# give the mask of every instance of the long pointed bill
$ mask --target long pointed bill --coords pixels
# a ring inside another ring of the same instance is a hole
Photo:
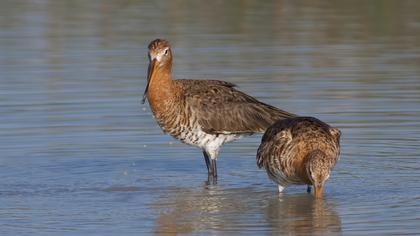
[[[315,189],[314,194],[316,198],[322,198],[323,192],[323,186],[315,186]]]
[[[147,76],[147,84],[144,93],[142,101],[142,104],[144,104],[147,97],[147,94],[150,82],[156,70],[157,64],[156,59],[153,59],[149,64]]]

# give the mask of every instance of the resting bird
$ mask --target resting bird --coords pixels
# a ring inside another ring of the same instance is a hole
[[[263,137],[257,152],[257,164],[259,168],[265,167],[269,178],[278,184],[279,193],[286,187],[293,184],[304,184],[308,185],[308,192],[310,192],[310,186],[313,185],[315,190],[315,195],[317,198],[322,197],[323,187],[325,182],[329,177],[331,172],[339,158],[340,146],[340,138],[341,132],[336,128],[331,127],[325,123],[313,117],[296,117],[278,121],[268,128]]]
[[[147,98],[155,118],[164,132],[185,143],[198,147],[202,149],[209,176],[215,181],[217,174],[216,162],[219,150],[223,144],[254,133],[262,133],[276,120],[294,117],[295,115],[258,101],[254,98],[242,92],[235,89],[235,85],[231,83],[217,80],[172,80],[172,52],[168,40],[156,39],[149,44],[149,63],[146,87],[143,98],[143,104]]]

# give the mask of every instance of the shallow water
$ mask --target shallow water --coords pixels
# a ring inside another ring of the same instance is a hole
[[[310,1],[267,1],[256,3],[249,1],[216,2],[178,1],[36,1],[0,1],[0,117],[0,229],[3,235],[85,235],[200,234],[224,235],[228,234],[271,235],[280,234],[407,235],[420,233],[420,145],[420,1],[363,1],[314,3]],[[161,132],[151,115],[149,106],[139,104],[145,85],[147,44],[157,36],[171,40],[175,57],[174,72],[176,78],[219,79],[237,83],[240,89],[266,102],[298,114],[315,116],[341,129],[343,134],[341,158],[326,186],[324,200],[316,201],[306,193],[303,186],[290,187],[281,195],[276,194],[276,187],[256,165],[255,155],[261,136],[250,137],[224,146],[218,162],[219,180],[216,186],[206,186],[206,169],[200,150],[182,144]]]

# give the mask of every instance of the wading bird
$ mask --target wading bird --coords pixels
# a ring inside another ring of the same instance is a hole
[[[217,177],[217,171],[216,162],[219,150],[223,144],[254,133],[262,133],[277,120],[296,116],[295,115],[263,103],[248,95],[235,89],[235,85],[228,82],[216,80],[172,80],[172,52],[168,40],[156,39],[149,44],[149,64],[147,78],[147,83],[143,97],[143,104],[147,98],[155,118],[164,132],[185,143],[198,147],[202,149],[208,171],[209,180],[215,181]]]
[[[340,138],[341,132],[336,128],[331,127],[325,123],[315,118],[309,117],[296,117],[278,121],[268,128],[262,138],[262,141],[257,152],[257,164],[260,168],[265,167],[269,178],[278,184],[279,193],[288,185],[297,184],[308,184],[307,192],[310,192],[310,186],[313,185],[315,190],[315,195],[317,198],[322,197],[323,187],[339,157],[340,147]]]

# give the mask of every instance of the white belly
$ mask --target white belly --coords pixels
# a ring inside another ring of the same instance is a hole
[[[225,143],[234,141],[242,137],[241,135],[233,134],[210,134],[206,133],[200,129],[195,129],[184,134],[185,138],[184,142],[191,145],[197,146],[203,149],[209,150],[213,150],[217,149]]]
[[[171,129],[167,132],[177,139],[187,144],[195,146],[208,151],[218,151],[219,149],[224,143],[231,142],[240,138],[244,135],[234,134],[210,134],[205,132],[199,127],[192,129],[188,127],[176,127],[182,130],[177,136],[171,134]]]

